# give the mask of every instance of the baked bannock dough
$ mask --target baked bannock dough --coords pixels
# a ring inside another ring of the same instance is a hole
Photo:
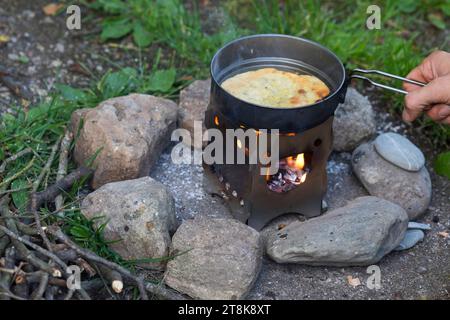
[[[305,106],[312,104],[324,98],[329,95],[330,91],[326,84],[315,76],[309,75],[302,75],[273,68],[263,68],[257,70],[241,73],[227,79],[221,84],[222,88],[234,96],[240,99],[253,104],[270,107],[278,107],[289,108]]]

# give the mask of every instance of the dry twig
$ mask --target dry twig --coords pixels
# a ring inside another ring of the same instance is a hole
[[[67,174],[68,160],[69,150],[73,135],[70,130],[66,130],[64,137],[61,142],[59,162],[57,174],[56,181],[63,179]],[[56,197],[55,202],[55,206],[57,213],[63,208],[64,200],[61,194]]]
[[[3,174],[6,169],[6,167],[9,163],[14,161],[21,157],[30,153],[32,153],[32,149],[30,148],[26,148],[13,155],[4,160],[2,164],[0,166],[0,174]]]

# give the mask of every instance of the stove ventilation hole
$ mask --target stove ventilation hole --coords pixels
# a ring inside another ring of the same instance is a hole
[[[318,140],[317,138],[314,142],[314,146],[316,147],[319,147],[321,145],[322,141],[319,137]]]
[[[302,153],[295,156],[290,156],[279,160],[279,167],[278,172],[272,175],[266,175],[266,182],[269,189],[274,192],[279,193],[284,193],[294,189],[307,180],[307,176],[310,171],[309,161],[308,161],[311,157]]]

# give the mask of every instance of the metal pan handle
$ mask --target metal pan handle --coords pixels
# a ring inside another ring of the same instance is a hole
[[[409,79],[388,73],[382,71],[376,70],[368,70],[356,68],[351,72],[350,77],[351,78],[361,79],[367,81],[373,85],[378,87],[392,91],[397,93],[408,94],[408,92],[404,90],[388,86],[374,81],[364,76],[359,75],[354,73],[375,74],[394,79],[399,80],[423,87],[427,84],[425,83],[414,80]]]

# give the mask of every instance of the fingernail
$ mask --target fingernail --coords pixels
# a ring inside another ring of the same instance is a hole
[[[440,118],[444,118],[448,116],[450,116],[450,107],[445,107],[447,108],[442,108],[444,109],[440,110],[438,114]]]

